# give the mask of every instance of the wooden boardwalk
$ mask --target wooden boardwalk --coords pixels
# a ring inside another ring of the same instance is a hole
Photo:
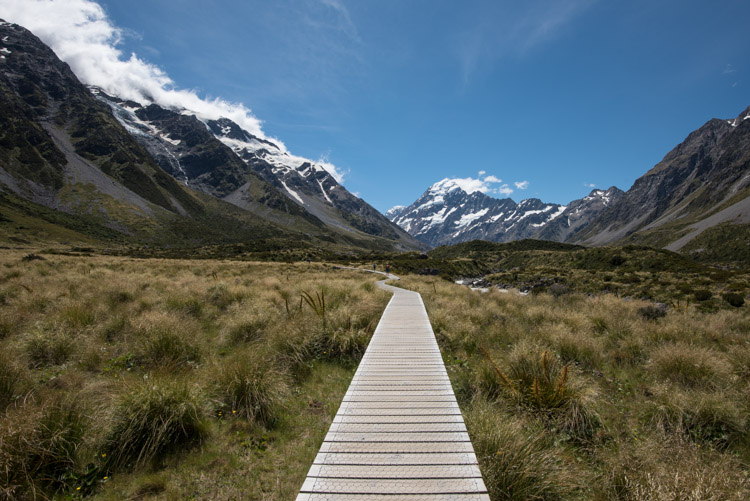
[[[417,293],[388,286],[381,282],[380,286],[395,293],[386,309],[297,498],[301,500],[489,500],[471,443],[442,360],[421,296]]]

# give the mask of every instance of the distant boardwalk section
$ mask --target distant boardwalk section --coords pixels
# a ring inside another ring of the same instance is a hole
[[[296,500],[489,500],[471,443],[444,366],[421,296],[417,293],[383,285],[394,294],[383,315],[328,433]]]

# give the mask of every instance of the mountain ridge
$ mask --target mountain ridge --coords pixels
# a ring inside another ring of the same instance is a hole
[[[124,242],[190,246],[267,239],[328,248],[337,247],[344,251],[416,249],[421,245],[379,215],[384,237],[354,228],[327,224],[265,179],[216,137],[208,126],[193,116],[153,105],[145,107],[131,101],[118,100],[120,116],[113,115],[112,97],[84,86],[62,60],[34,34],[20,26],[0,21],[2,56],[0,60],[0,115],[5,125],[0,133],[0,198],[3,214],[44,214],[44,218],[80,228],[108,228]],[[85,223],[78,226],[70,217],[56,217],[40,208],[62,211]],[[179,153],[163,146],[155,156],[148,150],[167,144]],[[111,239],[113,234],[97,230],[94,234]],[[133,120],[123,125],[124,114]],[[28,202],[13,201],[16,196]]]
[[[597,214],[613,200],[618,198],[622,192],[615,187],[605,190],[593,190],[588,197],[572,202],[566,206],[546,203],[536,198],[529,198],[517,203],[510,198],[498,199],[479,191],[469,193],[453,180],[446,178],[432,185],[424,194],[408,207],[397,206],[386,212],[389,218],[414,236],[432,247],[480,239],[496,242],[506,242],[538,237],[547,228],[546,239],[560,241],[586,225]]]

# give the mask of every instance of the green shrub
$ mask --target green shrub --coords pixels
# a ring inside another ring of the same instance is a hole
[[[224,310],[233,303],[242,300],[242,295],[231,293],[225,283],[219,283],[208,289],[208,301],[220,309]]]
[[[569,287],[565,285],[561,284],[552,284],[548,289],[548,291],[552,296],[557,297],[563,296],[572,292]]]
[[[362,357],[367,348],[370,338],[370,334],[364,329],[356,329],[334,328],[328,327],[320,329],[315,337],[316,350],[318,357],[346,364],[356,364]]]
[[[729,304],[734,307],[739,307],[743,306],[745,301],[743,296],[737,293],[729,292],[731,293],[726,293],[722,295],[722,298]]]
[[[196,388],[179,381],[156,380],[158,381],[140,383],[119,399],[115,408],[113,425],[105,441],[103,449],[106,454],[108,467],[112,469],[143,465],[150,461],[159,459],[169,452],[199,441],[205,434],[205,426],[203,420],[204,397]]]
[[[113,290],[108,292],[107,297],[107,301],[111,308],[119,304],[127,303],[133,301],[135,298],[134,294],[128,291],[124,290]]]
[[[267,427],[273,426],[284,403],[289,394],[288,375],[272,363],[266,355],[260,354],[253,355],[247,352],[242,352],[223,362],[215,383],[216,391],[222,403],[224,411],[227,415],[231,413],[255,422]]]
[[[661,394],[655,399],[648,402],[643,414],[643,420],[649,425],[666,434],[671,434],[701,443],[710,443],[714,446],[723,449],[741,439],[744,435],[746,424],[746,418],[737,408],[735,404],[719,396],[698,394],[687,397],[670,393]]]
[[[698,301],[705,301],[709,300],[712,296],[712,292],[706,289],[699,289],[694,292],[694,298]]]

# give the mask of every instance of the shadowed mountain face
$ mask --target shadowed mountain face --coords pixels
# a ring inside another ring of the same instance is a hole
[[[614,204],[587,227],[573,237],[572,241],[596,245],[617,242],[638,243],[678,250],[705,231],[722,224],[743,225],[750,224],[750,107],[736,118],[728,120],[713,119],[691,134],[679,145],[666,155],[662,161],[635,182],[633,186]]]
[[[122,100],[83,85],[63,62],[33,34],[21,27],[0,21],[0,115],[3,125],[0,131],[0,205],[11,198],[50,208],[84,220],[83,226],[109,229],[96,234],[119,235],[124,241],[193,245],[275,238],[288,239],[301,244],[338,245],[386,250],[418,248],[419,244],[363,202],[350,194],[322,169],[303,164],[293,169],[296,176],[310,182],[294,184],[274,174],[262,149],[277,150],[274,157],[292,157],[271,142],[249,136],[228,120],[206,123],[184,110],[168,110],[153,104],[146,105]],[[249,159],[240,157],[233,147],[237,137],[256,141],[262,147],[244,152]],[[317,208],[317,199],[324,199],[330,210]]]
[[[283,207],[288,211],[309,219],[311,223],[330,227],[356,236],[361,233],[393,241],[396,248],[406,250],[420,247],[419,243],[362,200],[349,193],[322,165],[288,153],[272,141],[254,136],[229,119],[200,120],[188,111],[167,110],[155,104],[145,106],[108,95],[99,89],[92,89],[95,95],[108,104],[119,121],[150,153],[162,169],[186,185],[226,201],[244,209],[253,209],[253,202],[259,199],[265,204],[274,208]],[[267,189],[258,198],[258,181],[275,189],[272,193]]]
[[[623,193],[614,186],[608,190],[595,190],[586,198],[572,202],[567,206],[546,203],[534,198],[524,200],[517,204],[511,199],[496,199],[480,192],[468,193],[451,180],[445,179],[430,187],[418,200],[408,207],[396,206],[386,214],[397,224],[422,241],[434,247],[441,245],[470,241],[478,239],[499,242],[506,242],[530,238],[564,241],[573,233],[587,224],[600,212]]]

